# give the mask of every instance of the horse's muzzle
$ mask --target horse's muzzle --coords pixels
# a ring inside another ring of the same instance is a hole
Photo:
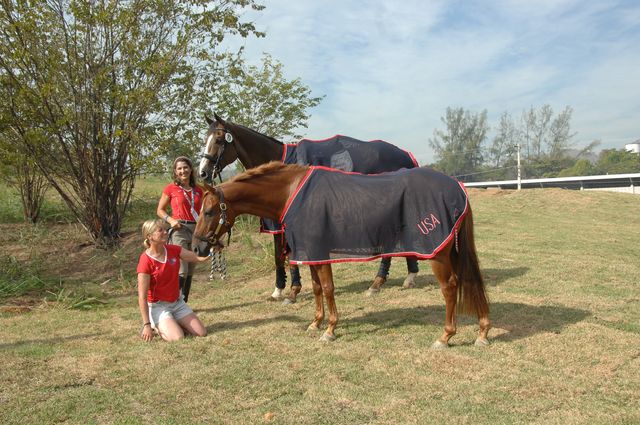
[[[212,245],[210,241],[207,237],[199,236],[194,234],[192,240],[191,247],[193,252],[200,256],[205,256],[209,255]]]

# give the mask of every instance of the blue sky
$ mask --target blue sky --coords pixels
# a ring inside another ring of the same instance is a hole
[[[447,107],[461,107],[477,113],[487,108],[490,126],[497,126],[501,113],[508,112],[517,120],[525,109],[549,104],[557,115],[565,106],[573,107],[572,130],[577,133],[573,140],[577,148],[597,139],[602,141],[600,148],[619,148],[640,138],[640,1],[507,0],[485,1],[430,1],[426,0],[360,1],[264,0],[266,10],[244,14],[268,35],[264,39],[242,39],[248,63],[259,64],[262,53],[267,52],[283,64],[287,78],[299,78],[311,89],[314,96],[326,95],[321,104],[312,110],[308,129],[302,131],[306,137],[317,139],[339,133],[362,139],[383,139],[412,151],[421,164],[435,160],[428,143],[436,128],[444,129],[441,119]]]

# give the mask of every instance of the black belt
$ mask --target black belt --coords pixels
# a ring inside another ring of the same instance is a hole
[[[198,223],[196,221],[184,220],[178,220],[179,223],[184,224],[192,224],[194,225]]]

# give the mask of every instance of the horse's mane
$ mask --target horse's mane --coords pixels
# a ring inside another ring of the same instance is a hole
[[[279,171],[287,169],[291,170],[293,169],[302,170],[306,168],[296,164],[284,164],[278,161],[273,161],[248,170],[241,174],[235,176],[227,182],[233,182],[246,181],[258,177],[275,173]]]
[[[239,124],[226,122],[229,126],[229,124],[231,125],[251,133],[258,137],[266,139],[271,142],[276,143],[280,145],[283,145],[284,143],[270,136],[268,136],[255,130],[245,126]]]

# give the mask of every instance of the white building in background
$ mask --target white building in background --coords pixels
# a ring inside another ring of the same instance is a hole
[[[632,143],[628,144],[625,145],[625,149],[630,152],[638,154],[640,154],[640,139]]]

